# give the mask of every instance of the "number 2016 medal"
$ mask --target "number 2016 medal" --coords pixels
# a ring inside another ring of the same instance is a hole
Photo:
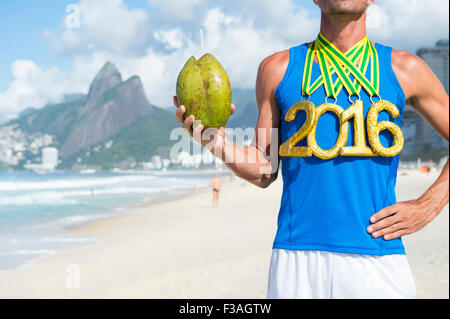
[[[336,101],[337,96],[343,87],[348,92],[349,96],[358,96],[349,108],[345,110],[335,103],[325,102],[316,108],[312,102],[305,100],[295,103],[287,112],[284,119],[289,122],[294,120],[299,111],[306,111],[306,120],[302,127],[290,138],[280,146],[280,156],[287,156],[306,157],[314,155],[322,159],[331,159],[339,156],[375,156],[392,157],[400,153],[403,147],[404,141],[401,129],[395,123],[388,121],[376,122],[380,111],[386,111],[393,119],[400,115],[395,105],[385,100],[379,100],[373,103],[368,111],[366,125],[364,121],[364,114],[363,101],[358,97],[362,86],[370,95],[371,102],[373,97],[379,97],[379,64],[377,51],[371,41],[366,37],[354,45],[347,53],[343,54],[320,33],[318,38],[312,43],[307,53],[303,77],[302,94],[309,96],[323,84],[328,98],[332,98]],[[327,111],[335,113],[340,118],[340,130],[335,146],[328,150],[321,149],[317,144],[315,136],[318,119]],[[380,142],[379,135],[382,130],[389,130],[394,138],[394,145],[386,149]],[[314,61],[316,55],[321,71],[321,76],[310,86],[312,65]],[[349,121],[352,117],[354,121],[354,146],[346,146],[349,128]],[[371,58],[371,78],[370,82],[364,75],[368,67]],[[307,146],[294,146],[301,140],[307,137]],[[333,72],[337,74],[337,80],[333,84],[332,77]],[[370,147],[366,144],[366,127]],[[354,82],[349,77],[350,73],[354,78]],[[359,61],[359,67],[355,66],[356,61]]]

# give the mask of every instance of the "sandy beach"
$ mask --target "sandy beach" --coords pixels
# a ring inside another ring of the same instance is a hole
[[[209,190],[202,190],[192,195],[164,202],[147,203],[137,208],[131,214],[95,221],[73,231],[77,235],[99,239],[101,243],[88,247],[66,251],[38,260],[30,266],[20,269],[0,271],[0,298],[265,298],[268,271],[272,243],[274,238],[282,186],[281,177],[267,189],[261,189],[235,178],[233,182],[225,182],[217,210],[211,207],[211,194]],[[422,231],[404,238],[409,260],[416,282],[419,298],[449,298],[449,225],[447,205],[439,216]],[[429,174],[409,171],[405,173],[399,172],[397,187],[397,197],[399,201],[412,199],[421,195],[438,177],[436,172]]]

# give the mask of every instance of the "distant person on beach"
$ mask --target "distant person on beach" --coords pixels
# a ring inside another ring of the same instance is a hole
[[[215,173],[212,180],[211,181],[211,185],[213,193],[212,204],[212,206],[217,208],[218,206],[219,197],[221,186],[221,181],[217,173]]]
[[[198,182],[196,179],[194,182],[194,192],[197,192],[198,190]]]
[[[419,172],[425,173],[429,173],[431,170],[431,164],[432,163],[428,162],[426,164],[420,167],[419,168]]]
[[[320,33],[316,39],[273,54],[261,61],[256,82],[256,99],[259,110],[255,139],[249,147],[238,146],[225,137],[225,127],[205,130],[201,124],[193,129],[194,115],[183,118],[186,108],[175,100],[178,120],[193,137],[219,158],[238,176],[262,188],[266,188],[277,178],[280,158],[282,163],[283,190],[277,224],[278,228],[272,248],[267,294],[267,298],[416,298],[416,287],[400,237],[419,231],[435,218],[449,201],[449,161],[434,184],[419,198],[403,202],[396,202],[395,188],[400,152],[403,147],[402,114],[407,103],[447,141],[449,136],[449,100],[446,91],[428,66],[415,55],[370,41],[366,35],[366,16],[368,7],[375,0],[313,0],[321,11]],[[298,33],[302,35],[302,26],[299,22]],[[231,104],[231,114],[236,110]]]

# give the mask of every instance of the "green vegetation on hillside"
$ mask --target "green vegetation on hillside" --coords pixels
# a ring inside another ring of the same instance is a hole
[[[70,132],[77,117],[77,109],[84,104],[84,98],[73,102],[49,105],[41,109],[35,110],[22,117],[12,121],[10,124],[17,124],[21,130],[30,134],[40,132],[55,136],[60,145],[64,142]]]
[[[227,123],[227,127],[232,128],[239,128],[237,127],[245,128],[250,127],[255,128],[257,122],[258,114],[258,108],[256,102],[255,91],[251,89],[242,89],[234,88],[232,92],[232,103],[236,105],[236,110],[234,114],[230,116],[229,122]]]
[[[9,166],[5,163],[0,161],[0,171],[5,171],[9,169]]]
[[[137,162],[149,162],[152,156],[157,154],[158,147],[170,147],[175,142],[170,140],[170,134],[172,129],[178,126],[174,114],[160,108],[154,107],[151,113],[139,119],[129,126],[122,128],[118,134],[108,139],[112,141],[111,147],[107,149],[104,144],[109,141],[105,141],[89,149],[78,152],[65,161],[63,167],[68,168],[77,163],[77,159],[81,157],[81,165],[96,166],[100,166],[104,169],[110,169],[132,157]],[[96,147],[100,150],[95,151]]]

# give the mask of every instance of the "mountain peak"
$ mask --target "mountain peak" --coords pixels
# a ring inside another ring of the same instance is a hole
[[[116,67],[113,63],[108,61],[105,64],[96,75],[90,87],[88,95],[88,101],[94,102],[105,92],[121,83],[122,83],[122,79],[121,75]]]
[[[105,74],[114,74],[116,73],[120,75],[120,74],[117,68],[114,63],[110,62],[112,61],[107,61],[99,71],[98,74],[104,73]]]
[[[133,76],[123,82],[120,74],[112,63],[108,62],[102,68],[95,77],[90,89],[86,103],[78,110],[77,115],[83,119],[83,121],[76,122],[60,150],[61,157],[65,158],[79,151],[90,147],[97,143],[104,141],[113,136],[119,133],[122,128],[127,126],[146,115],[152,112],[153,108],[146,97],[140,78],[137,76]]]

